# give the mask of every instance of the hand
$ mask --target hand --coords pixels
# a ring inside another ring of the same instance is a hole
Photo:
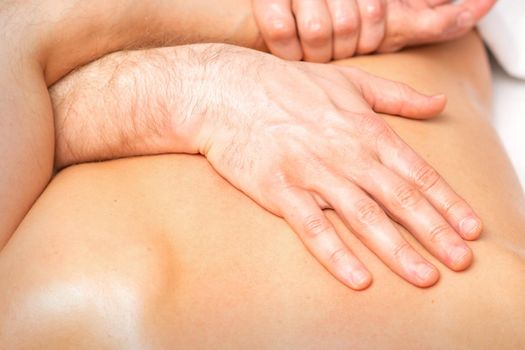
[[[495,4],[496,0],[465,0],[454,5],[450,0],[387,0],[388,11],[387,20],[387,27],[384,39],[376,50],[380,52],[390,52],[397,51],[404,47],[450,40],[457,38],[467,33]]]
[[[355,289],[365,288],[371,281],[371,275],[345,245],[323,213],[323,208],[333,208],[360,239],[394,271],[415,285],[428,287],[438,279],[438,271],[410,247],[393,225],[387,214],[403,225],[431,252],[453,270],[461,270],[470,264],[473,255],[461,238],[474,239],[480,234],[481,223],[466,203],[454,193],[432,168],[411,150],[374,111],[414,118],[430,118],[444,107],[444,96],[426,97],[403,85],[372,76],[356,69],[300,62],[290,62],[256,51],[225,45],[207,44],[114,53],[88,65],[63,79],[51,89],[56,133],[55,165],[60,168],[72,164],[131,156],[170,153],[203,153],[219,173],[265,208],[287,220],[316,258],[341,281]]]
[[[340,59],[359,54],[366,54],[376,51],[390,52],[398,50],[406,46],[449,40],[461,36],[470,30],[482,16],[486,14],[496,0],[465,0],[459,4],[452,4],[450,0],[253,0],[253,10],[263,38],[272,53],[284,59],[317,62],[327,62],[333,59]]]
[[[340,59],[350,57],[357,53],[368,53],[374,51],[380,44],[383,39],[385,30],[385,0],[253,0],[253,7],[254,13],[262,35],[271,52],[279,57],[291,60],[302,60],[316,62],[327,62],[333,59]]]
[[[406,242],[390,220],[389,215],[405,227],[435,256],[453,270],[463,270],[471,263],[472,253],[461,237],[474,240],[480,234],[481,224],[471,209],[426,162],[396,135],[375,111],[413,118],[428,118],[439,112],[445,105],[444,96],[426,97],[404,85],[375,77],[353,68],[298,62],[287,62],[273,56],[244,49],[225,46],[214,63],[208,63],[205,76],[199,79],[202,83],[198,105],[205,106],[198,114],[205,115],[197,142],[200,151],[220,174],[269,211],[286,219],[313,255],[339,280],[354,289],[366,288],[371,282],[371,274],[344,243],[323,212],[322,208],[333,208],[364,244],[383,260],[393,271],[417,286],[430,286],[438,280],[438,271]]]

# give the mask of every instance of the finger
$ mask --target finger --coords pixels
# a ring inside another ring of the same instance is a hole
[[[459,37],[467,33],[475,25],[476,21],[472,12],[466,7],[454,4],[445,4],[434,8],[421,11],[415,19],[413,23],[413,30],[416,31],[414,37],[409,44],[414,45],[414,44],[438,42],[448,40]]]
[[[466,269],[472,262],[473,257],[470,249],[457,233],[416,188],[388,169],[382,166],[368,168],[366,175],[359,178],[358,183],[379,203],[389,212],[392,217],[406,228],[410,233],[414,235],[423,246],[444,264],[453,270],[458,271]]]
[[[452,2],[454,0],[426,0],[426,4],[431,7],[435,7],[440,5]]]
[[[405,84],[374,76],[354,68],[344,67],[340,67],[352,83],[357,84],[361,91],[363,96],[372,109],[377,112],[417,119],[426,119],[435,116],[442,111],[446,103],[446,97],[442,95],[429,96],[422,94]]]
[[[293,0],[293,10],[297,23],[297,27],[304,56],[304,60],[312,62],[323,63],[330,61],[332,57],[332,24],[329,12],[325,1],[315,0]]]
[[[379,151],[379,157],[383,164],[397,173],[408,181],[413,186],[426,197],[429,201],[437,210],[464,239],[471,240],[475,240],[480,236],[482,229],[482,222],[465,200],[459,196],[435,170],[415,152],[407,145],[398,138],[393,138],[383,137],[377,146]]]
[[[400,276],[416,286],[427,287],[436,283],[439,277],[439,273],[435,267],[428,262],[418,253],[411,246],[400,234],[380,206],[359,188],[347,180],[330,176],[326,186],[321,185],[316,189],[331,205],[352,230],[357,237],[391,269]]]
[[[426,14],[417,17],[422,26],[424,21],[427,25],[426,29],[435,35],[435,41],[441,41],[453,39],[463,35],[473,28],[480,19],[485,16],[495,3],[495,0],[465,0],[458,3],[453,3],[447,2],[434,7],[434,11],[430,11]]]
[[[433,8],[420,11],[413,22],[412,32],[416,35],[406,44],[412,45],[450,40],[461,36],[465,34],[474,27],[478,20],[486,14],[494,4],[496,0],[466,0],[459,3],[450,3],[450,1],[439,4]]]
[[[497,0],[464,0],[455,6],[460,6],[470,10],[473,14],[475,21],[477,21],[487,14],[495,4],[496,4]]]
[[[341,59],[353,56],[356,51],[360,28],[359,8],[354,0],[327,0],[328,9],[330,11],[333,28],[333,59]]]
[[[285,193],[281,194],[278,206],[282,215],[292,228],[298,235],[308,249],[317,260],[333,275],[340,281],[351,288],[356,290],[360,290],[369,286],[372,280],[370,274],[364,266],[343,242],[336,232],[335,229],[313,198],[311,194],[303,190],[297,189],[291,189]]]
[[[444,1],[440,4],[436,4],[433,10],[423,12],[418,16],[416,22],[423,36],[417,43],[425,42],[433,42],[449,40],[462,36],[474,27],[477,22],[489,11],[496,2],[496,0],[465,0],[458,3],[450,3],[450,1]],[[424,37],[427,32],[427,39]]]
[[[302,60],[302,50],[297,33],[296,28],[295,20],[292,13],[291,0],[253,0],[253,9],[256,21],[262,36],[270,51],[275,55],[284,59],[293,60]]]
[[[360,34],[357,51],[360,54],[367,54],[377,50],[383,39],[385,34],[385,29],[386,7],[385,0],[358,0],[361,21]]]

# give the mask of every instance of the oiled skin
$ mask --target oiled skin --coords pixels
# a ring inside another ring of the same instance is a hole
[[[75,348],[140,349],[206,348],[427,349],[513,349],[525,347],[525,221],[523,193],[490,124],[490,76],[482,46],[475,33],[456,42],[384,56],[361,57],[343,62],[386,77],[401,80],[428,92],[444,91],[449,97],[449,106],[440,118],[427,122],[385,117],[399,135],[427,159],[474,208],[485,222],[484,234],[479,241],[469,243],[475,254],[474,266],[462,273],[453,273],[429,256],[440,268],[441,282],[429,289],[418,289],[394,275],[342,225],[335,215],[330,215],[338,228],[348,233],[344,238],[375,276],[374,284],[367,291],[355,292],[341,285],[313,259],[284,221],[269,214],[218,176],[201,156],[175,155],[139,158],[70,167],[58,175],[36,204],[0,255],[0,343],[11,349]]]

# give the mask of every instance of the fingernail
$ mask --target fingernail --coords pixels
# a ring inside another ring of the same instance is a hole
[[[432,96],[433,99],[436,100],[443,100],[446,96],[443,94],[440,94]]]
[[[452,262],[454,266],[462,265],[463,262],[465,258],[468,253],[468,250],[464,247],[454,247],[450,253],[450,257]]]
[[[457,23],[458,27],[469,27],[473,25],[474,23],[473,14],[469,11],[468,10],[459,14],[459,15],[457,18]]]
[[[366,282],[367,278],[367,273],[366,275],[363,271],[357,270],[359,271],[354,271],[352,275],[352,280],[355,286],[360,287]]]
[[[475,237],[478,233],[480,226],[481,226],[479,221],[473,218],[464,218],[460,223],[460,228],[463,233],[469,237]]]
[[[427,280],[434,270],[432,267],[425,263],[421,263],[423,264],[418,264],[416,270],[418,277],[422,280]]]

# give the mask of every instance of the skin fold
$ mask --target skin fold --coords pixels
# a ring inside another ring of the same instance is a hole
[[[13,349],[52,348],[141,348],[256,348],[363,349],[368,348],[424,349],[515,349],[524,347],[525,305],[522,295],[525,284],[525,197],[490,123],[490,78],[486,55],[475,33],[455,42],[389,55],[350,59],[339,64],[362,68],[387,78],[400,80],[424,91],[446,90],[450,101],[439,119],[424,122],[385,116],[381,116],[394,130],[451,182],[484,218],[485,230],[481,240],[471,243],[476,259],[470,269],[460,274],[449,271],[426,252],[401,228],[404,236],[424,256],[441,268],[442,280],[430,289],[417,289],[389,271],[330,210],[326,213],[356,254],[378,278],[365,292],[355,292],[338,283],[310,256],[285,222],[264,210],[214,172],[201,156],[175,155],[136,158],[72,166],[61,172],[51,183],[0,255],[0,342]]]

